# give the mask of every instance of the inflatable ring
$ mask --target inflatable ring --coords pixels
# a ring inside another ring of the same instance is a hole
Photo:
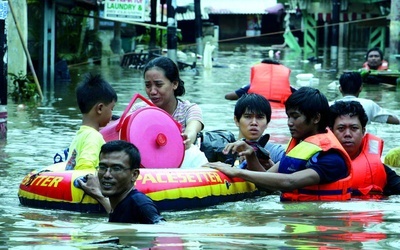
[[[247,182],[239,178],[230,178],[221,172],[210,168],[184,169],[177,168],[169,169],[156,169],[140,168],[140,174],[135,185],[137,189],[150,197],[156,204],[161,211],[172,210],[181,210],[213,206],[225,202],[237,201],[256,196],[260,193],[253,183]],[[34,171],[25,176],[20,185],[18,195],[21,204],[26,206],[39,208],[54,209],[58,209],[83,212],[103,212],[104,210],[100,204],[94,199],[83,192],[76,184],[76,180],[85,176],[90,173],[96,174],[95,170],[65,170],[65,162],[52,165],[39,171]]]

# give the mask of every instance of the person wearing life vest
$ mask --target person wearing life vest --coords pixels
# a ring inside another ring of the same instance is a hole
[[[291,70],[283,65],[279,64],[272,63],[269,61],[263,60],[262,63],[255,65],[251,68],[250,87],[247,93],[255,93],[259,94],[263,96],[268,100],[277,102],[284,103],[291,94],[292,93],[289,79]]]
[[[289,77],[290,77],[291,70],[279,62],[275,60],[269,59],[264,59],[261,63],[257,64],[251,68],[250,84],[247,84],[240,88],[232,92],[230,92],[225,95],[225,99],[230,100],[237,100],[243,95],[247,93],[254,93],[259,94],[264,96],[267,100],[275,102],[284,103],[291,93],[297,90],[290,85]]]
[[[291,94],[285,103],[285,108],[288,119],[288,125],[292,138],[287,148],[286,153],[279,162],[267,170],[260,164],[252,147],[242,141],[226,144],[225,152],[232,152],[245,157],[248,163],[247,170],[229,167],[216,163],[209,163],[205,165],[223,172],[230,177],[238,177],[251,182],[259,187],[282,191],[281,201],[336,201],[349,200],[351,196],[351,159],[332,132],[327,128],[329,116],[329,105],[325,96],[317,89],[309,87],[302,87]]]
[[[366,63],[365,61],[361,70],[366,72],[366,74],[363,74],[363,81],[366,83],[371,84],[388,83],[395,84],[396,82],[396,78],[388,78],[375,73],[376,74],[370,74],[371,71],[384,71],[388,70],[389,66],[388,62],[387,61],[383,59],[383,53],[379,48],[375,47],[368,50],[365,57]]]
[[[361,104],[356,101],[344,102],[346,101],[337,101],[330,108],[331,113],[330,118],[329,125],[333,132],[349,155],[352,161],[353,178],[352,183],[352,197],[363,199],[378,199],[390,194],[400,194],[400,176],[386,165],[382,163],[381,158],[383,147],[383,140],[371,134],[365,132],[368,118]]]
[[[369,49],[366,54],[366,61],[363,65],[363,69],[370,70],[388,70],[388,62],[383,59],[383,53],[379,48],[375,47],[370,49]]]

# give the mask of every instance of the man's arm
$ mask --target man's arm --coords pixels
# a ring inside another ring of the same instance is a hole
[[[374,102],[371,103],[373,104],[367,105],[370,107],[367,109],[365,107],[365,110],[367,110],[370,109],[372,113],[372,121],[384,123],[393,124],[399,124],[400,122],[397,116],[391,113],[390,111],[383,108],[376,103]]]
[[[230,92],[225,95],[225,99],[230,100],[236,100],[240,98],[243,95],[247,93],[250,87],[250,84],[248,84],[238,89],[233,92]]]
[[[384,188],[384,194],[387,195],[391,195],[400,194],[400,177],[396,172],[386,165],[384,163],[384,166],[386,174],[387,182]]]
[[[237,154],[237,156],[245,157],[245,158],[247,162],[247,167],[249,170],[256,171],[265,172],[266,170],[262,164],[260,163],[252,146],[249,145],[249,144],[242,140],[238,140],[235,142],[226,144],[224,150],[223,148],[223,153],[226,154],[230,153],[235,154]]]
[[[258,186],[272,190],[284,190],[282,191],[292,190],[318,184],[320,180],[318,173],[312,169],[307,169],[290,174],[275,173],[267,172],[260,172],[235,168],[224,166],[217,164],[209,163],[205,165],[218,170],[231,177],[238,177],[253,183]]]
[[[226,94],[225,95],[225,99],[230,100],[235,100],[239,99],[239,96],[234,92],[230,92]]]
[[[80,186],[84,191],[84,192],[92,197],[98,201],[105,209],[108,215],[112,210],[111,205],[109,200],[108,198],[103,196],[100,189],[100,183],[97,176],[93,175],[94,174],[90,174],[86,176],[87,180],[87,182],[83,182],[80,178],[78,181],[80,185]]]
[[[390,115],[389,115],[387,119],[387,123],[390,124],[400,124],[400,122],[398,118],[394,116]]]

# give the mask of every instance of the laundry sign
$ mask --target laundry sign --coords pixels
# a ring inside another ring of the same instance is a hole
[[[145,21],[145,6],[146,0],[106,0],[105,2],[104,15],[106,18],[119,19],[134,21]]]

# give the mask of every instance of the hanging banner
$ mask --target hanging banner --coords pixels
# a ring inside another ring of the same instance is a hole
[[[146,0],[105,0],[104,15],[105,18],[116,19],[135,21],[145,21],[145,6]]]

